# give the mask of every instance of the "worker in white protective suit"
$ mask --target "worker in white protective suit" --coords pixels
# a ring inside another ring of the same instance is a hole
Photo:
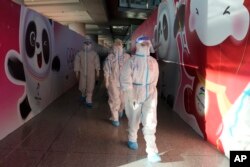
[[[124,64],[130,57],[130,55],[124,52],[123,48],[123,44],[121,40],[117,38],[114,42],[113,47],[111,52],[107,57],[104,63],[104,69],[103,67],[104,73],[104,77],[105,85],[108,91],[109,98],[108,102],[110,107],[111,113],[111,121],[112,125],[117,127],[120,125],[119,118],[120,116],[120,119],[123,115],[123,111],[125,107],[124,101],[123,92],[121,91],[119,77],[120,79],[120,73]]]
[[[125,94],[125,110],[128,120],[128,147],[134,150],[138,149],[137,137],[137,133],[141,122],[143,126],[143,132],[146,143],[146,151],[148,155],[147,157],[150,162],[157,162],[161,161],[155,141],[156,139],[155,135],[157,123],[157,90],[156,86],[158,81],[159,74],[158,63],[154,58],[150,56],[150,48],[152,48],[152,45],[148,37],[142,36],[136,39],[136,50],[135,55],[128,60],[123,67],[120,78],[121,87]]]
[[[95,78],[99,78],[100,64],[99,56],[94,50],[93,43],[91,39],[87,37],[86,38],[83,43],[83,49],[79,52],[76,54],[74,62],[74,70],[76,74],[76,78],[79,79],[79,89],[82,93],[81,98],[84,102],[84,103],[88,108],[92,108],[93,104],[92,101],[92,97],[95,84]]]

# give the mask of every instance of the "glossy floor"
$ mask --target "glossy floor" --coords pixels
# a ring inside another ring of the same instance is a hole
[[[103,85],[98,85],[95,91],[94,102],[94,109],[88,109],[80,102],[77,87],[73,88],[54,102],[41,113],[5,138],[0,141],[0,166],[7,167],[98,167],[126,166],[131,167],[158,166],[171,167],[229,167],[229,160],[211,145],[203,140],[185,123],[160,99],[158,108],[157,145],[162,157],[162,163],[152,164],[147,162],[145,150],[145,142],[141,130],[139,132],[139,148],[137,151],[129,150],[126,145],[127,139],[127,120],[125,116],[121,121],[121,126],[117,128],[112,126],[108,119],[109,117],[109,110],[106,93]]]

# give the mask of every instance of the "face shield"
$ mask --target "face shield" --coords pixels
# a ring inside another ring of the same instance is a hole
[[[91,49],[92,43],[89,41],[85,41],[83,44],[83,46],[84,50],[89,51]]]
[[[150,50],[152,46],[152,45],[149,38],[145,36],[141,36],[143,37],[138,37],[136,40],[136,54],[143,55],[147,56],[150,55]]]

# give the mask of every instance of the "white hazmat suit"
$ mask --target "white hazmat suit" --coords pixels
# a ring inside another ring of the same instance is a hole
[[[86,98],[86,106],[88,107],[92,107],[92,96],[95,84],[95,77],[99,77],[100,66],[100,62],[98,54],[93,50],[92,42],[89,40],[85,41],[84,42],[84,48],[80,52],[79,51],[75,57],[74,64],[74,70],[76,74],[76,76],[79,80],[79,89],[81,92],[84,99]],[[96,76],[95,74],[96,71]]]
[[[121,91],[119,77],[120,79],[120,73],[124,64],[130,57],[130,55],[126,53],[124,53],[123,48],[122,41],[118,39],[116,39],[111,53],[108,55],[104,63],[104,69],[103,67],[104,73],[105,85],[108,91],[109,98],[108,102],[110,107],[112,118],[111,116],[112,124],[115,126],[119,126],[119,115],[122,116],[125,105],[124,102],[123,92]]]
[[[158,154],[158,150],[155,142],[156,138],[155,135],[157,123],[157,90],[156,86],[158,81],[159,74],[158,63],[154,58],[150,56],[150,48],[152,45],[148,37],[142,36],[137,39],[136,48],[136,54],[127,61],[122,70],[120,78],[121,85],[122,89],[125,93],[125,110],[128,120],[128,147],[134,150],[138,148],[137,139],[137,133],[141,122],[143,126],[143,132],[146,143],[146,151],[148,155],[148,160],[152,162],[157,162],[162,161]]]

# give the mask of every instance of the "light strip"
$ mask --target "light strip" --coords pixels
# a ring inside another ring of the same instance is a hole
[[[79,0],[24,0],[24,4],[27,5],[45,5],[56,4],[71,3],[79,3]]]

